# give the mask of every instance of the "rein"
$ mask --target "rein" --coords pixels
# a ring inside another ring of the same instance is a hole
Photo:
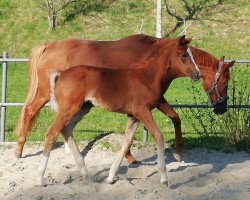
[[[209,100],[209,104],[211,107],[215,105],[216,104],[228,99],[228,96],[222,97],[222,96],[219,91],[218,88],[218,82],[220,75],[223,63],[223,62],[220,61],[219,64],[218,69],[215,75],[215,80],[213,84],[209,90],[205,92],[207,93],[206,94],[208,95]],[[215,90],[215,94],[216,93],[218,98],[216,102],[214,103],[212,103],[212,101],[211,94],[213,90]]]

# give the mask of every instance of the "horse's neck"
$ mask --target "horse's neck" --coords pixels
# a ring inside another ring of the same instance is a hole
[[[211,54],[199,49],[190,46],[193,56],[194,54],[194,59],[198,66],[201,71],[201,74],[212,74],[217,70],[219,62],[220,61]]]

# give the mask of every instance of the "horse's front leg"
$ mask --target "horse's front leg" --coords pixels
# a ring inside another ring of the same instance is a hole
[[[125,137],[124,142],[122,148],[113,164],[112,165],[110,171],[108,179],[107,177],[107,182],[111,184],[114,182],[114,179],[120,165],[124,157],[127,153],[133,142],[134,134],[138,126],[139,122],[135,117],[129,117],[127,123],[125,133]]]
[[[182,134],[181,127],[181,121],[178,114],[177,114],[164,98],[162,96],[162,100],[161,102],[157,107],[158,111],[159,110],[170,118],[174,125],[175,131],[175,137],[176,153],[175,151],[174,156],[178,162],[182,160],[183,144]]]

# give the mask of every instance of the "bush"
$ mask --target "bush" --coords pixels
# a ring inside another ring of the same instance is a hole
[[[214,136],[220,134],[225,136],[229,144],[233,144],[237,150],[243,150],[250,149],[250,112],[249,108],[241,108],[242,105],[250,105],[250,95],[249,86],[246,84],[249,83],[247,69],[249,66],[243,70],[233,70],[232,77],[228,91],[230,99],[229,104],[235,106],[234,108],[230,108],[224,115],[220,116],[215,115],[211,109],[199,109],[195,108],[185,109],[180,109],[188,122],[199,135],[203,137],[206,136]],[[208,100],[204,100],[201,94],[202,91],[193,84],[189,90],[193,95],[193,100],[194,104],[203,104]]]

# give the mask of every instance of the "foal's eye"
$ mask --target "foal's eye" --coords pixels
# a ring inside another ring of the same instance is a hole
[[[185,53],[181,55],[183,57],[181,58],[186,58],[188,55],[189,54]]]

